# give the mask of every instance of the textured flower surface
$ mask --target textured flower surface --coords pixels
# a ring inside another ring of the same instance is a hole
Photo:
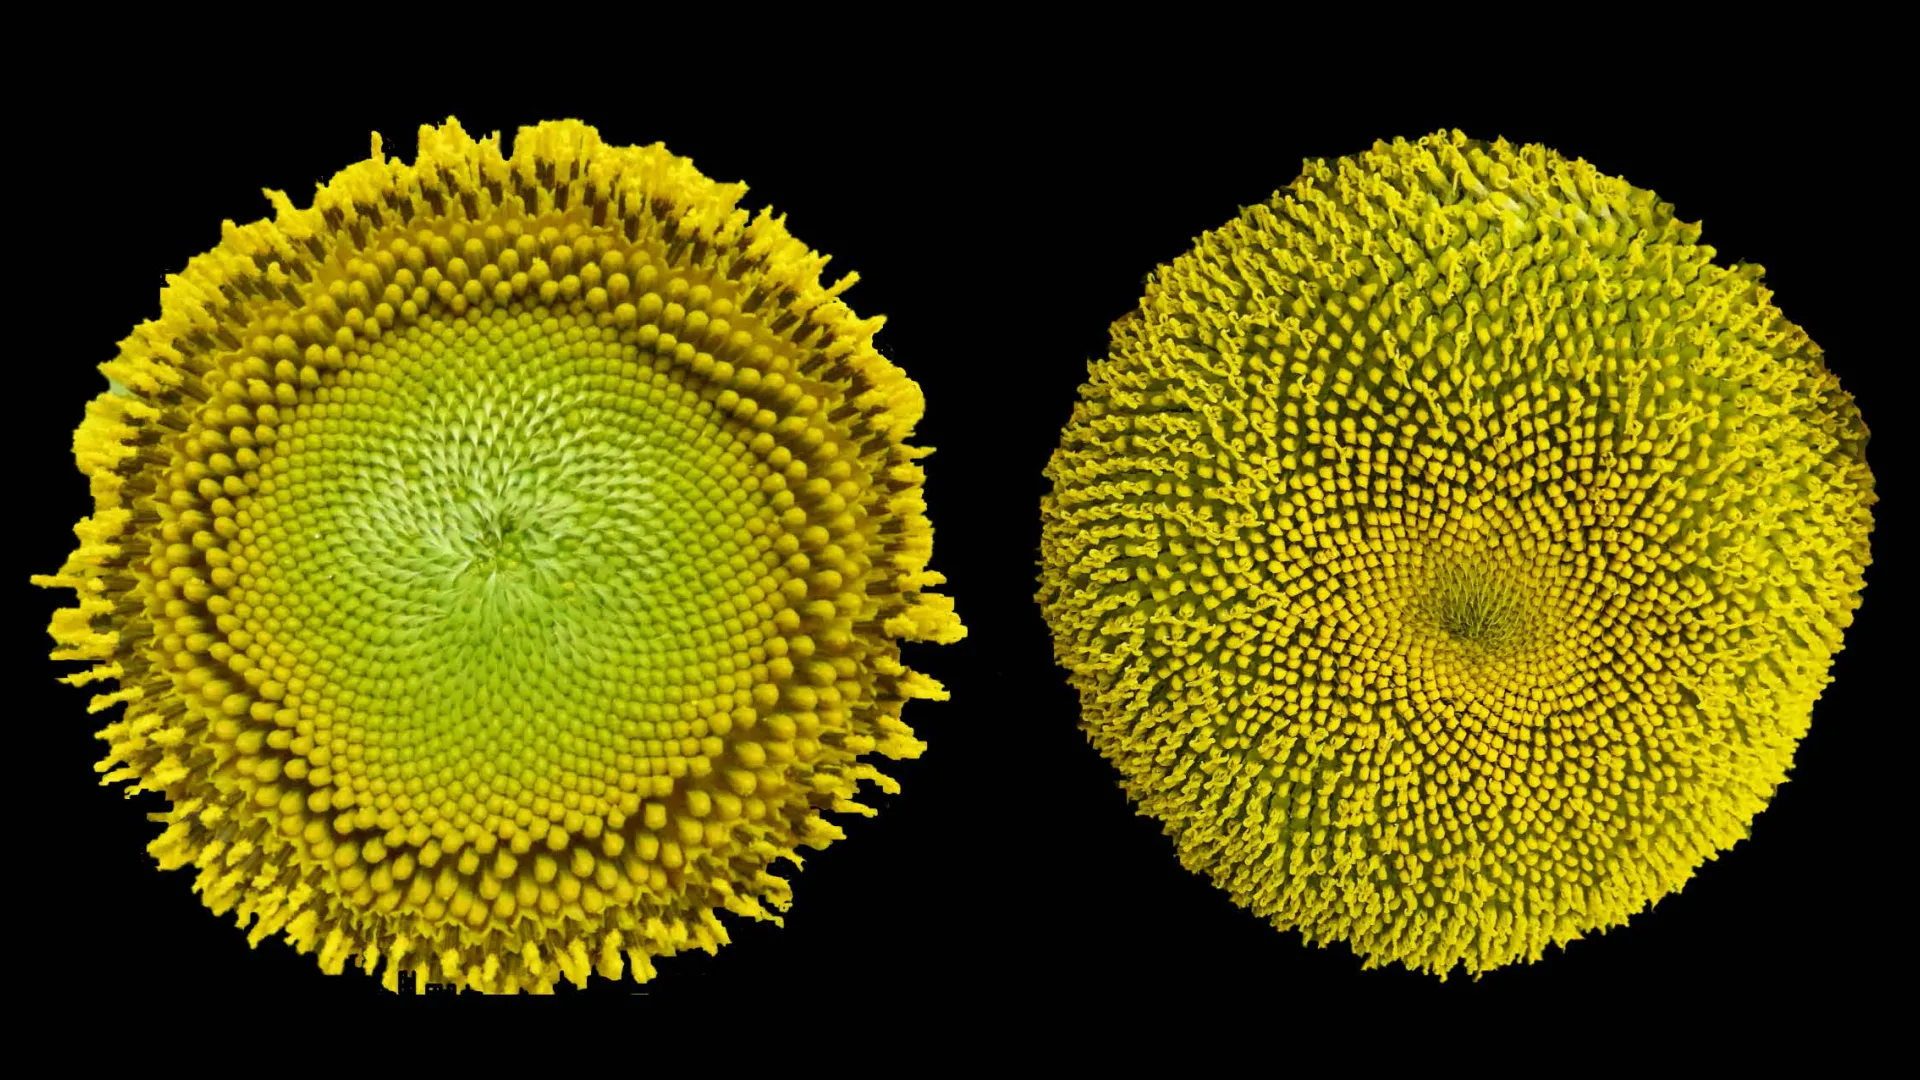
[[[374,154],[323,184],[306,210],[274,191],[275,220],[225,228],[221,244],[167,281],[159,319],[140,325],[103,368],[113,387],[89,405],[74,447],[98,505],[62,570],[35,581],[78,593],[51,625],[59,658],[94,662],[70,681],[118,680],[93,708],[126,707],[107,729],[106,779],[166,795],[165,831],[149,848],[163,867],[197,869],[196,889],[215,912],[236,912],[254,944],[278,932],[334,974],[351,961],[398,989],[402,977],[486,991],[549,990],[562,979],[652,977],[651,958],[726,942],[718,911],[769,919],[791,899],[775,864],[841,836],[824,811],[872,812],[855,801],[859,782],[894,788],[864,757],[914,758],[924,747],[899,717],[906,699],[945,697],[938,684],[901,666],[898,640],[954,641],[965,632],[934,585],[917,450],[905,442],[924,407],[918,387],[871,346],[880,319],[859,320],[819,278],[825,260],[788,235],[782,219],[737,209],[744,186],[715,184],[660,147],[614,148],[574,121],[523,128],[505,156],[498,135],[475,142],[453,121],[423,130],[413,164]]]
[[[1758,266],[1727,267],[1654,195],[1537,146],[1477,143],[1453,131],[1308,166],[1296,184],[1212,233],[1150,279],[1140,309],[1114,325],[1110,355],[1095,364],[1047,473],[1040,600],[1082,704],[1083,727],[1144,813],[1160,819],[1183,860],[1253,911],[1316,942],[1347,941],[1367,964],[1479,973],[1623,922],[1739,839],[1785,777],[1862,589],[1873,498],[1862,420],[1811,341],[1774,307]]]

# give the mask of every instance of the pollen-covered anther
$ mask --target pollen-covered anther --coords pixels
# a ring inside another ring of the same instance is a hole
[[[493,992],[546,991],[562,980],[653,976],[652,958],[727,941],[719,912],[776,920],[791,896],[774,864],[840,835],[821,814],[851,807],[861,781],[891,786],[862,756],[914,757],[922,747],[899,717],[907,698],[945,695],[899,663],[900,639],[952,640],[965,633],[927,567],[930,531],[905,442],[922,408],[915,384],[873,349],[871,332],[818,278],[825,260],[788,235],[780,218],[738,209],[743,186],[714,184],[660,147],[613,148],[573,121],[523,128],[508,155],[497,136],[475,142],[454,122],[423,129],[413,164],[375,153],[320,187],[309,209],[270,191],[277,217],[228,230],[163,291],[161,318],[138,327],[104,369],[114,387],[89,405],[74,448],[98,502],[64,568],[38,582],[76,590],[78,603],[55,617],[56,657],[94,661],[76,680],[119,679],[95,707],[126,703],[101,772],[170,799],[165,831],[150,848],[163,867],[190,867],[209,907],[237,913],[255,943],[281,933],[322,965]]]
[[[1181,859],[1254,911],[1314,942],[1347,941],[1367,964],[1479,973],[1625,921],[1738,840],[1784,778],[1862,589],[1874,497],[1860,416],[1803,331],[1780,316],[1756,266],[1727,267],[1654,195],[1540,147],[1474,143],[1455,131],[1308,166],[1295,185],[1210,234],[1150,279],[1140,310],[1114,324],[1110,356],[1096,363],[1048,471],[1040,598],[1092,741],[1122,772],[1127,792],[1175,838]]]

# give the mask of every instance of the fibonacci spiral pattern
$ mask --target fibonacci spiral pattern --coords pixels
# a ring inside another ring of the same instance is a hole
[[[1144,813],[1162,820],[1184,860],[1253,911],[1318,943],[1344,939],[1368,964],[1478,973],[1624,921],[1740,838],[1785,775],[1862,589],[1873,498],[1861,419],[1806,335],[1776,311],[1757,266],[1726,267],[1654,195],[1538,146],[1482,145],[1455,131],[1308,166],[1295,185],[1211,234],[1151,279],[1139,310],[1114,325],[1110,357],[1095,364],[1048,471],[1040,599],[1083,705],[1083,726]]]
[[[271,191],[277,219],[225,229],[221,245],[167,281],[158,320],[142,324],[103,368],[114,388],[90,404],[74,445],[98,505],[65,567],[38,582],[78,592],[52,625],[58,657],[96,663],[72,681],[119,680],[93,709],[126,703],[101,770],[171,802],[152,852],[164,867],[197,867],[196,888],[215,912],[236,912],[255,943],[279,931],[333,974],[351,960],[397,989],[401,976],[485,991],[550,990],[559,978],[652,976],[650,958],[726,942],[719,909],[764,919],[790,899],[773,864],[841,835],[822,811],[872,812],[854,801],[860,781],[893,788],[862,756],[915,757],[923,747],[899,717],[906,699],[945,695],[899,662],[897,639],[955,640],[964,633],[947,598],[935,594],[917,451],[904,442],[923,410],[919,388],[871,347],[880,320],[858,320],[818,278],[825,260],[788,236],[781,219],[735,209],[744,187],[713,183],[660,147],[611,148],[578,122],[524,128],[505,157],[498,136],[474,142],[454,123],[422,129],[414,164],[374,155],[321,186],[308,210]]]

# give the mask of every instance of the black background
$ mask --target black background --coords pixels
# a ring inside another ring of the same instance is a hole
[[[715,179],[750,183],[749,205],[785,209],[794,234],[864,278],[846,297],[858,312],[888,315],[880,347],[924,387],[935,559],[972,633],[957,646],[908,646],[907,661],[948,684],[951,702],[912,704],[906,717],[931,747],[923,760],[886,765],[905,793],[874,797],[880,816],[843,821],[849,839],[808,858],[785,929],[731,920],[732,946],[659,962],[660,978],[561,995],[652,1012],[758,995],[796,1002],[777,1026],[804,1026],[813,1011],[899,1025],[932,1008],[992,1026],[1101,1006],[1107,1025],[1145,1025],[1170,1002],[1296,1018],[1384,1005],[1401,1023],[1453,1008],[1497,1022],[1530,1007],[1562,1012],[1603,1040],[1611,1020],[1695,1017],[1731,1005],[1745,1024],[1767,1026],[1807,1005],[1877,1012],[1879,975],[1904,918],[1895,850],[1881,838],[1879,762],[1885,758],[1901,626],[1883,575],[1903,547],[1897,380],[1911,349],[1889,352],[1870,252],[1907,214],[1866,214],[1859,200],[1879,169],[1877,92],[1856,82],[1750,87],[1736,106],[1708,85],[1635,89],[1701,104],[1627,110],[1550,94],[1531,107],[1460,89],[1399,95],[1388,108],[1337,95],[1240,107],[1090,84],[1006,94],[1002,77],[975,73],[940,91],[884,83],[804,102],[756,91],[665,94],[587,85],[527,97],[453,90],[361,105],[289,105],[272,94],[236,94],[207,109],[43,116],[42,144],[60,159],[60,213],[27,221],[51,295],[29,315],[40,337],[9,361],[18,398],[9,404],[31,488],[12,500],[27,571],[55,570],[90,499],[68,453],[70,434],[121,336],[156,312],[161,276],[219,241],[218,222],[267,216],[262,187],[283,188],[304,204],[315,182],[366,154],[370,130],[410,159],[416,127],[454,112],[475,135],[565,115],[591,122],[611,144],[663,142]],[[1105,353],[1108,323],[1135,304],[1147,271],[1296,176],[1302,159],[1358,152],[1378,137],[1416,136],[1444,127],[1548,145],[1661,194],[1728,260],[1762,262],[1784,312],[1809,331],[1866,413],[1882,498],[1869,590],[1790,778],[1745,841],[1627,926],[1475,981],[1362,969],[1345,947],[1315,949],[1247,914],[1179,863],[1155,822],[1137,817],[1075,725],[1076,707],[1033,601],[1042,470],[1091,358]],[[186,872],[159,874],[143,851],[155,803],[96,786],[88,692],[54,685],[59,664],[23,661],[32,758],[13,762],[48,792],[29,828],[67,841],[32,858],[33,887],[60,900],[40,917],[55,994],[106,993],[156,1001],[269,999],[346,1008],[399,1006],[357,970],[331,980],[277,939],[250,951],[241,932],[201,908]],[[14,624],[37,655],[46,616],[67,597],[16,583]]]

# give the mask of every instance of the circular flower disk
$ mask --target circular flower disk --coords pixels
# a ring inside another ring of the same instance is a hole
[[[781,219],[736,209],[745,187],[715,184],[660,147],[613,148],[573,121],[524,128],[505,157],[498,136],[475,142],[452,120],[423,130],[413,165],[374,154],[321,186],[309,210],[272,191],[276,219],[234,227],[162,291],[162,314],[123,342],[74,442],[98,505],[61,573],[35,580],[79,593],[53,623],[58,657],[96,662],[71,680],[118,679],[94,710],[125,702],[102,772],[168,798],[165,833],[149,848],[164,867],[196,867],[196,889],[215,912],[237,912],[253,943],[280,932],[332,974],[351,961],[397,990],[401,977],[499,993],[654,972],[649,958],[727,941],[716,911],[774,919],[791,894],[772,864],[841,836],[822,811],[872,812],[855,801],[861,780],[895,790],[862,756],[915,757],[923,747],[899,717],[906,699],[945,697],[938,684],[901,666],[898,640],[956,641],[964,632],[932,572],[917,450],[904,443],[923,410],[919,388],[871,347],[880,319],[858,320],[818,277],[826,260],[788,236]]]
[[[1162,821],[1184,861],[1253,911],[1318,943],[1345,941],[1371,966],[1479,973],[1614,925],[1683,884],[1703,861],[1737,842],[1785,776],[1862,589],[1873,498],[1862,420],[1806,335],[1776,311],[1756,265],[1728,268],[1654,195],[1540,147],[1476,143],[1453,131],[1308,166],[1295,185],[1214,232],[1150,280],[1141,308],[1114,325],[1110,357],[1095,363],[1048,471],[1040,600],[1081,701],[1084,728],[1143,812]]]

